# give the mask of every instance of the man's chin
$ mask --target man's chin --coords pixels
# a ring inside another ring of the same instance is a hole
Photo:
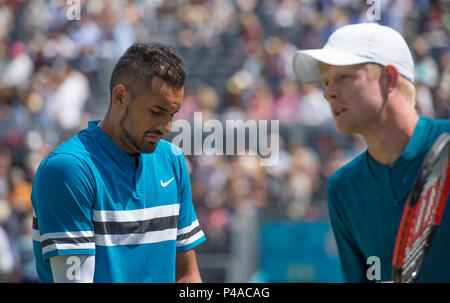
[[[346,129],[339,129],[338,127],[338,132],[343,135],[348,135],[354,133]]]
[[[146,143],[145,145],[141,145],[140,150],[141,153],[145,153],[147,154],[152,153],[156,150],[157,144],[158,143]]]
[[[339,133],[345,135],[347,135],[355,133],[354,129],[348,126],[344,125],[340,125],[337,123],[336,122],[336,127]]]

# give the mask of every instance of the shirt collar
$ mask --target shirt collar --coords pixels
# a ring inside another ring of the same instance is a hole
[[[406,147],[401,155],[396,161],[401,160],[408,160],[414,158],[418,155],[422,148],[423,142],[424,142],[423,137],[425,133],[426,123],[426,118],[422,116],[419,116],[419,120],[416,124],[413,134]]]
[[[104,149],[107,153],[111,154],[113,158],[116,158],[121,161],[135,166],[135,157],[127,153],[114,142],[98,125],[101,120],[94,120],[88,122],[88,131],[92,132],[96,137],[99,141],[99,146]]]
[[[426,118],[423,116],[419,116],[419,120],[418,120],[414,129],[413,134],[404,150],[397,160],[394,162],[393,167],[405,161],[408,161],[416,157],[419,153],[423,144],[423,137],[425,133],[426,123]],[[378,162],[369,154],[368,150],[365,151],[367,157],[368,157],[370,162],[374,165],[383,166],[388,166],[382,164]]]

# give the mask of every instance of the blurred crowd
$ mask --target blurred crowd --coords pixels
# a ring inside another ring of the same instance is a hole
[[[204,120],[279,120],[279,160],[276,166],[261,166],[258,156],[186,156],[191,174],[193,198],[199,219],[208,239],[198,250],[204,253],[230,252],[230,234],[239,231],[239,215],[250,210],[264,216],[310,221],[327,218],[325,189],[327,177],[366,148],[359,136],[341,136],[336,132],[328,106],[320,86],[302,85],[295,80],[291,67],[292,54],[298,49],[322,47],[329,35],[339,26],[359,22],[373,22],[366,1],[344,0],[142,0],[84,0],[76,1],[54,0],[0,0],[0,282],[33,282],[37,279],[33,259],[31,235],[32,210],[30,196],[34,175],[41,160],[57,145],[88,125],[86,121],[103,118],[109,102],[109,77],[117,58],[135,41],[155,41],[172,44],[183,55],[188,71],[184,105],[175,118],[193,121],[193,112],[202,112]],[[402,33],[410,46],[416,63],[417,111],[432,118],[450,119],[450,3],[444,0],[374,0],[372,5],[379,5],[380,11],[378,22],[392,27]],[[68,13],[69,7],[77,8],[78,3],[80,10],[78,20]]]

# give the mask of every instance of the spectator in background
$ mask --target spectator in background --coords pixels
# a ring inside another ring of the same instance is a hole
[[[254,85],[253,95],[249,99],[246,105],[246,111],[249,115],[249,118],[253,119],[257,121],[262,120],[271,120],[274,116],[274,97],[272,92],[269,87],[264,78],[257,78]]]
[[[58,85],[53,95],[48,101],[48,116],[52,118],[62,130],[72,130],[80,127],[82,120],[82,115],[85,104],[90,94],[90,89],[87,77],[82,73],[68,65],[63,64],[58,71],[57,77]]]
[[[12,163],[11,155],[9,150],[5,148],[0,148],[0,199],[4,199],[8,198],[9,192],[9,187],[8,176]]]
[[[18,167],[13,167],[10,173],[10,186],[9,195],[8,199],[12,209],[18,213],[28,213],[32,212],[31,197],[32,184],[27,181],[25,172],[22,168]]]
[[[286,125],[292,125],[298,121],[298,109],[300,105],[301,96],[299,91],[298,86],[295,82],[289,79],[282,79],[278,85],[278,96],[275,100],[274,111],[274,118],[281,121],[279,122]]]
[[[11,44],[10,51],[10,60],[8,64],[1,80],[3,86],[15,87],[20,88],[25,88],[29,85],[28,81],[34,69],[33,62],[29,56],[26,52],[25,44],[21,41],[17,41]]]

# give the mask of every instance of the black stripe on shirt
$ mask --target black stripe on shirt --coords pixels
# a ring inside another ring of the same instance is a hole
[[[173,216],[154,218],[147,220],[140,221],[120,222],[102,222],[94,221],[94,230],[96,234],[135,234],[144,233],[152,231],[157,231],[169,229],[173,228],[177,228],[178,214]]]
[[[72,238],[52,238],[41,241],[42,248],[49,245],[56,244],[76,243],[95,243],[95,238],[93,237],[76,237]]]
[[[200,226],[198,226],[191,231],[187,233],[178,235],[176,240],[178,241],[190,238],[191,237],[195,234],[202,230]]]
[[[32,224],[32,229],[36,230],[40,230],[38,228],[38,222],[36,217],[33,217]]]

